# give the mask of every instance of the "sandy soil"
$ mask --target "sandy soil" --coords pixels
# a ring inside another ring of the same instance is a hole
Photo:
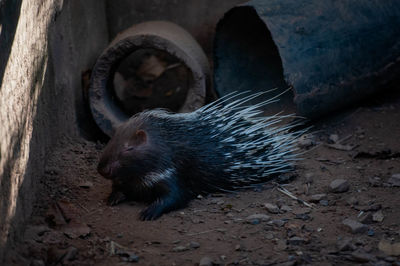
[[[393,93],[321,120],[315,125],[309,139],[301,141],[304,157],[293,174],[295,179],[283,187],[302,200],[313,205],[311,209],[283,194],[275,184],[269,184],[233,194],[210,195],[193,200],[188,207],[165,215],[155,221],[139,221],[138,215],[144,204],[130,202],[112,207],[106,206],[105,201],[111,190],[111,184],[96,172],[97,161],[104,144],[64,138],[53,155],[42,178],[43,188],[40,192],[33,217],[26,230],[24,242],[18,244],[9,256],[9,263],[17,265],[122,265],[134,263],[141,265],[234,265],[350,265],[362,263],[369,265],[400,265],[400,228],[400,179],[395,178],[400,172],[400,93]],[[335,194],[330,187],[331,181],[344,178],[349,184],[349,190]],[[363,223],[354,225],[353,230],[342,223],[346,218]],[[268,209],[265,204],[272,204]]]

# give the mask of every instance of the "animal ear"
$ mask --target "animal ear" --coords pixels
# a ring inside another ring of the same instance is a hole
[[[143,130],[139,129],[141,130],[137,130],[135,134],[136,136],[136,140],[137,144],[145,144],[147,141],[147,133]]]

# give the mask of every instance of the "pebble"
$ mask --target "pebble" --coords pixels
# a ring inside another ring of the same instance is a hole
[[[295,237],[291,237],[288,241],[289,244],[294,245],[300,245],[306,242],[305,239],[300,237],[294,236]]]
[[[285,225],[287,221],[288,220],[280,219],[276,219],[278,220],[273,220],[267,223],[269,224],[276,225],[276,226],[281,227]]]
[[[367,233],[368,236],[374,236],[375,234],[374,230],[373,229],[369,229]]]
[[[255,214],[248,216],[246,219],[246,220],[251,222],[255,220],[268,221],[270,220],[270,216],[269,216],[265,214]]]
[[[287,212],[291,212],[292,210],[292,208],[287,205],[282,205],[280,209],[282,211]]]
[[[200,243],[193,241],[191,243],[190,241],[189,247],[193,249],[196,249],[200,247]]]
[[[346,219],[341,223],[344,224],[347,228],[351,229],[350,230],[353,234],[362,233],[368,230],[368,228],[366,225],[351,219]]]
[[[400,242],[394,243],[392,243],[384,239],[383,239],[379,242],[378,247],[378,249],[383,252],[387,255],[390,256],[400,256]]]
[[[332,134],[329,136],[329,140],[333,142],[334,143],[335,143],[339,140],[339,136],[336,134]]]
[[[358,216],[358,221],[364,224],[369,224],[373,223],[373,216],[371,212],[363,212],[362,214]]]
[[[43,260],[33,260],[30,265],[33,266],[45,266],[45,264]]]
[[[178,246],[174,247],[172,251],[177,252],[181,252],[189,250],[189,247],[183,246]]]
[[[329,206],[329,201],[327,200],[320,200],[319,203],[321,206]]]
[[[75,260],[78,253],[78,249],[72,246],[70,247],[69,247],[63,259],[64,262],[68,261],[72,261]]]
[[[327,196],[326,194],[313,194],[315,195],[311,195],[310,202],[318,202],[322,200],[324,200],[328,197]]]
[[[336,179],[331,182],[329,188],[330,186],[330,191],[336,193],[342,193],[348,191],[350,186],[349,185],[348,181],[344,179]]]
[[[396,187],[400,187],[400,173],[396,174],[394,174],[391,176],[392,177],[388,179],[387,183],[391,184],[391,185]]]
[[[359,202],[357,198],[353,196],[349,198],[346,200],[346,203],[351,206],[353,205],[357,205]]]
[[[376,257],[371,254],[364,252],[366,251],[361,250],[357,250],[353,252],[352,251],[351,256],[352,260],[358,262],[365,263],[374,260],[375,258]]]
[[[338,251],[352,251],[356,248],[355,247],[352,243],[352,238],[344,238],[339,240],[338,240],[336,244]]]
[[[202,257],[199,263],[199,266],[211,266],[213,265],[213,261],[210,257],[206,256],[204,257]]]
[[[264,206],[267,210],[269,212],[273,214],[275,214],[279,213],[279,209],[277,205],[269,203],[265,203]]]
[[[372,220],[375,222],[382,222],[384,220],[384,216],[381,210],[380,210],[376,212],[372,215]]]

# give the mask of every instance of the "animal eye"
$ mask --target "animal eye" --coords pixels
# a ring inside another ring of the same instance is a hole
[[[130,147],[126,147],[125,150],[127,152],[135,150],[134,149],[134,147],[132,146],[128,146]]]

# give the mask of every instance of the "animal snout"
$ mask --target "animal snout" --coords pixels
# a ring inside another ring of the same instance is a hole
[[[102,176],[108,179],[114,178],[113,177],[115,173],[115,170],[118,166],[118,162],[107,163],[105,162],[100,162],[98,165],[97,170]]]

